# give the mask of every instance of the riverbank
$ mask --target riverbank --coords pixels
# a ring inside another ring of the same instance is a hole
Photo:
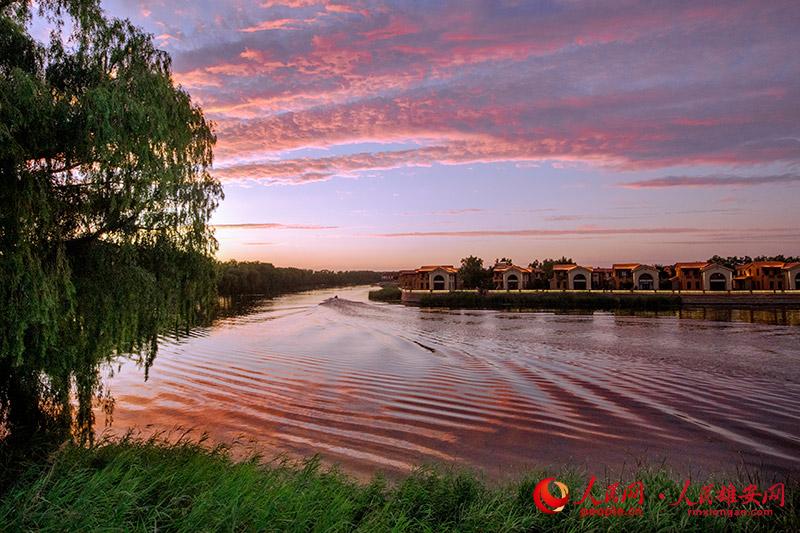
[[[403,303],[415,303],[423,307],[436,307],[474,309],[562,309],[607,310],[627,309],[640,310],[670,310],[679,309],[683,303],[681,297],[673,294],[659,295],[652,294],[631,296],[626,294],[569,292],[510,292],[496,291],[484,293],[461,291],[447,292],[417,293],[403,292]]]
[[[641,513],[623,517],[582,516],[581,507],[571,503],[559,514],[543,514],[533,502],[532,493],[539,480],[552,476],[567,485],[571,502],[580,499],[587,485],[587,477],[571,471],[530,472],[512,483],[489,485],[476,472],[422,468],[393,483],[377,476],[370,483],[359,483],[337,471],[323,468],[316,459],[297,464],[262,461],[257,457],[235,462],[224,448],[207,449],[195,443],[171,444],[125,440],[88,449],[69,445],[63,447],[46,462],[30,466],[0,502],[0,524],[4,530],[32,530],[217,531],[221,530],[340,531],[529,531],[533,530],[572,531],[588,529],[712,531],[798,531],[799,492],[794,484],[786,487],[784,504],[732,506],[771,510],[774,515],[749,517],[689,516],[686,503],[670,506],[680,498],[683,482],[676,483],[665,470],[646,470],[621,481],[625,485],[640,480],[645,490]],[[702,484],[721,480],[694,480],[685,496],[697,503]],[[611,480],[597,479],[592,493],[602,501]],[[615,505],[630,510],[638,507],[632,499]],[[732,482],[738,488],[758,481]]]
[[[800,292],[772,292],[722,293],[694,291],[675,292],[669,291],[600,291],[594,292],[576,291],[488,291],[481,293],[474,291],[413,291],[404,290],[400,299],[403,303],[428,307],[436,307],[474,309],[572,309],[595,310],[674,310],[693,306],[731,308],[763,307],[780,308],[800,308]]]

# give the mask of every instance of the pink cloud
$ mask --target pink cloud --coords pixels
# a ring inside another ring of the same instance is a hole
[[[309,20],[305,19],[297,19],[285,18],[283,19],[278,19],[262,21],[255,25],[246,27],[239,30],[240,32],[249,33],[265,31],[289,29],[289,30],[296,29],[305,24],[309,23]]]
[[[791,184],[800,183],[800,174],[782,174],[778,175],[757,176],[749,177],[731,175],[713,176],[673,176],[630,182],[620,184],[623,188],[637,189],[683,187],[745,187],[770,184]]]
[[[267,0],[261,3],[261,6],[265,8],[281,7],[296,8],[304,8],[324,4],[324,0]]]
[[[548,146],[529,144],[523,146],[478,139],[453,141],[446,145],[394,151],[368,152],[340,156],[288,159],[263,162],[235,164],[217,167],[214,172],[217,177],[224,180],[262,180],[269,183],[279,183],[294,184],[325,180],[335,176],[346,177],[357,177],[360,172],[407,167],[420,167],[429,166],[435,163],[449,165],[482,162],[486,163],[519,159],[523,160],[532,157],[549,157],[552,153]]]
[[[228,39],[177,55],[175,80],[188,87],[218,125],[217,174],[226,179],[262,179],[276,183],[306,183],[382,169],[439,164],[510,161],[532,164],[542,160],[581,161],[631,170],[686,165],[748,165],[764,163],[795,164],[800,161],[800,59],[786,52],[798,41],[795,22],[800,11],[794,2],[737,2],[723,6],[716,2],[593,5],[576,3],[496,5],[489,9],[468,1],[454,9],[436,3],[422,13],[386,2],[347,4],[323,1],[288,0],[263,3],[277,17],[263,22],[264,12],[243,18],[236,39]],[[336,158],[298,158],[273,162],[285,150],[375,142],[413,141],[424,147],[400,153],[379,152]],[[285,9],[303,9],[303,19],[286,15]],[[634,183],[631,187],[665,186]],[[268,162],[240,164],[242,160]],[[264,30],[293,29],[284,33]]]

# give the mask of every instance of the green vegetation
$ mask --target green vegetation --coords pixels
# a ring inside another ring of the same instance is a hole
[[[402,292],[400,288],[395,285],[386,286],[374,291],[370,291],[368,296],[370,300],[390,302],[399,302],[402,296]]]
[[[494,289],[492,281],[492,267],[483,268],[483,259],[472,255],[461,259],[461,266],[458,270],[458,277],[464,289]],[[561,259],[547,259],[541,260],[535,259],[527,266],[544,271],[544,279],[533,278],[525,289],[550,289],[549,279],[553,276],[553,265],[564,264],[575,264],[571,257],[562,256]],[[504,263],[510,265],[514,263],[510,258],[494,259],[494,266]]]
[[[493,289],[493,267],[484,268],[484,260],[476,256],[462,257],[458,275],[459,280],[464,289]],[[543,260],[534,259],[529,265],[530,268],[543,270],[544,278],[533,277],[524,289],[549,289],[549,279],[552,274],[553,266],[557,264],[575,264],[572,258],[562,256],[561,260],[548,258]],[[494,266],[501,264],[513,264],[512,258],[504,257],[500,259],[495,259]]]
[[[608,310],[625,309],[648,310],[665,310],[681,308],[681,297],[677,295],[633,295],[602,293],[538,292],[529,293],[501,292],[493,292],[481,294],[472,292],[449,292],[447,293],[432,293],[422,295],[419,305],[425,307],[469,308],[488,309],[585,309]]]
[[[741,265],[756,261],[772,261],[789,263],[800,262],[800,256],[785,256],[780,254],[773,256],[758,256],[754,257],[746,256],[733,256],[723,257],[716,255],[708,259],[708,263],[716,263],[734,269],[738,266]]]
[[[223,295],[238,295],[255,294],[274,295],[282,293],[328,287],[373,284],[381,280],[381,273],[370,271],[338,271],[322,270],[318,271],[287,267],[276,267],[270,263],[229,261],[219,264],[219,280],[218,285],[219,293]]]
[[[787,485],[785,507],[767,503],[774,516],[728,518],[688,516],[687,505],[669,506],[679,498],[683,485],[665,471],[644,471],[622,480],[598,479],[592,493],[602,502],[608,484],[619,480],[623,485],[642,480],[646,492],[641,515],[628,517],[581,517],[580,507],[569,503],[564,511],[550,516],[537,510],[532,500],[533,487],[548,474],[534,471],[512,482],[499,485],[487,483],[474,472],[423,468],[394,483],[378,477],[363,485],[334,470],[324,469],[316,459],[296,465],[286,462],[263,463],[256,458],[234,463],[224,448],[208,450],[191,443],[168,444],[127,441],[90,448],[65,446],[46,463],[31,465],[0,503],[0,525],[6,530],[77,531],[415,531],[566,531],[589,530],[632,531],[797,531],[800,526],[798,508],[800,493],[794,485]],[[563,471],[550,474],[569,486],[571,502],[580,500],[587,485],[586,475]],[[687,496],[696,503],[701,486],[715,480],[693,480]],[[740,488],[751,483],[725,479]],[[770,484],[755,482],[764,490]],[[631,500],[621,507],[632,508]]]
[[[471,256],[461,259],[461,266],[458,273],[458,278],[465,289],[486,289],[491,288],[492,276],[491,270],[483,268],[483,259],[474,256]]]
[[[559,264],[576,264],[572,258],[567,258],[566,256],[562,256],[560,259],[556,259],[548,258],[541,260],[536,259],[532,261],[529,265],[530,268],[543,270],[548,278],[552,275],[553,266]]]
[[[92,436],[92,401],[98,391],[97,367],[114,353],[142,353],[141,363],[148,364],[155,352],[157,333],[202,321],[215,300],[215,241],[207,221],[223,195],[220,184],[209,173],[215,136],[199,108],[172,82],[169,55],[155,48],[150,36],[125,21],[104,19],[96,0],[20,0],[0,3],[0,281],[0,415],[5,437],[27,445],[30,436],[50,433],[63,438],[73,426],[84,439]],[[38,42],[29,31],[32,6],[52,24],[54,36],[46,42]]]

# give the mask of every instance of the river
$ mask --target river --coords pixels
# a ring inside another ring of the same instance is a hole
[[[709,320],[705,312],[695,312],[657,316],[531,312],[429,310],[367,301],[367,287],[315,291],[256,301],[244,313],[231,315],[178,339],[164,337],[146,380],[143,369],[124,359],[104,370],[105,384],[115,399],[113,417],[105,430],[99,413],[99,430],[118,435],[132,427],[145,435],[166,430],[173,438],[184,429],[194,427],[193,438],[206,431],[212,441],[254,447],[267,456],[282,454],[295,458],[317,454],[357,476],[366,477],[379,470],[391,475],[431,462],[453,462],[480,469],[493,479],[516,475],[521,469],[569,464],[599,474],[664,461],[675,470],[699,475],[753,470],[779,477],[800,469],[800,322],[798,312],[765,312],[763,323],[748,321],[749,311],[724,315],[732,320]]]

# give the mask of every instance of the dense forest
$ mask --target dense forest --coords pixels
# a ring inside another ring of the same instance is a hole
[[[243,294],[266,294],[270,295],[294,291],[326,287],[368,284],[372,284],[381,280],[381,274],[373,271],[345,271],[315,270],[286,267],[275,267],[272,263],[254,262],[240,262],[233,260],[219,264],[219,278],[218,289],[220,294],[224,296]]]

